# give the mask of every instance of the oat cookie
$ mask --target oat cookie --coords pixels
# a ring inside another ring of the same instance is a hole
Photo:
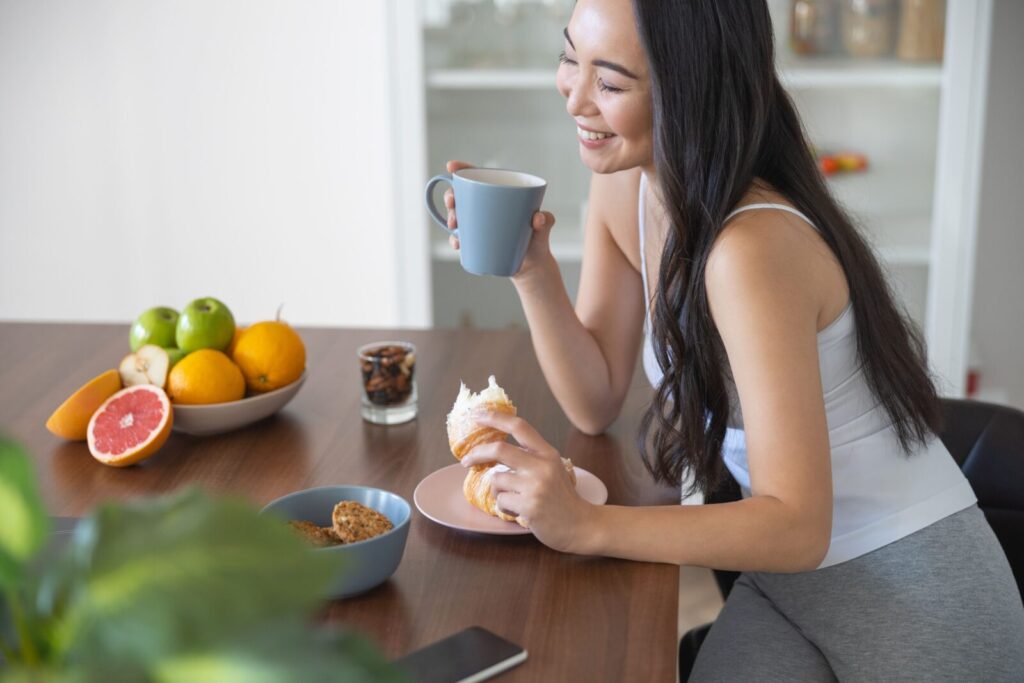
[[[289,523],[293,529],[299,533],[311,543],[319,547],[323,547],[341,544],[343,541],[336,535],[331,527],[321,527],[309,521],[303,520],[292,520]]]
[[[334,534],[343,542],[349,543],[368,539],[384,533],[392,529],[393,525],[386,516],[355,501],[340,501],[334,508],[332,517]]]

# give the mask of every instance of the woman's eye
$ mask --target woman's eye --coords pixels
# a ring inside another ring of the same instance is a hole
[[[572,59],[568,57],[563,50],[559,55],[559,64],[575,64],[576,62]]]
[[[613,93],[620,93],[624,91],[624,89],[613,86],[607,84],[602,80],[598,78],[598,86],[601,91]]]

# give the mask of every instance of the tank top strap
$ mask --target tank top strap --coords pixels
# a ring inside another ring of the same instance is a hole
[[[645,283],[645,291],[646,289],[646,268],[645,245],[645,211],[646,175],[642,172],[640,176],[638,207],[638,217],[639,239],[641,266],[641,270]]]
[[[722,223],[727,223],[735,216],[740,213],[747,211],[761,209],[775,209],[787,212],[797,216],[817,230],[817,226],[804,214],[798,210],[790,206],[778,203],[756,203],[739,207],[728,214]]]
[[[640,178],[638,206],[638,225],[640,258],[646,321],[649,329],[651,325],[649,301],[650,296],[647,273],[645,242],[645,199],[647,182],[645,173],[641,173]]]

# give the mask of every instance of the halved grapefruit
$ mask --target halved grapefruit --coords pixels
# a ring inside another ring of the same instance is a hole
[[[107,465],[122,467],[137,463],[155,453],[166,441],[171,431],[173,420],[172,407],[167,395],[161,388],[151,385],[136,385],[119,391],[105,401],[93,415],[88,425],[87,435],[88,447],[94,458]]]
[[[93,414],[108,398],[121,389],[122,385],[120,376],[117,370],[108,370],[88,382],[76,391],[57,408],[46,422],[46,428],[55,435],[73,441],[81,441],[86,439],[89,422]]]

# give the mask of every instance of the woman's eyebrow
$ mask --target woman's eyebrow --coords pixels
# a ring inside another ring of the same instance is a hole
[[[575,46],[573,42],[569,36],[567,27],[563,29],[563,33],[566,40],[570,45],[575,50]]]
[[[623,66],[613,62],[601,59],[591,61],[591,63],[595,66],[607,68],[611,69],[625,76],[635,80],[639,80],[638,76]],[[566,40],[575,51],[575,46],[568,33],[568,29],[564,27],[563,33]]]

